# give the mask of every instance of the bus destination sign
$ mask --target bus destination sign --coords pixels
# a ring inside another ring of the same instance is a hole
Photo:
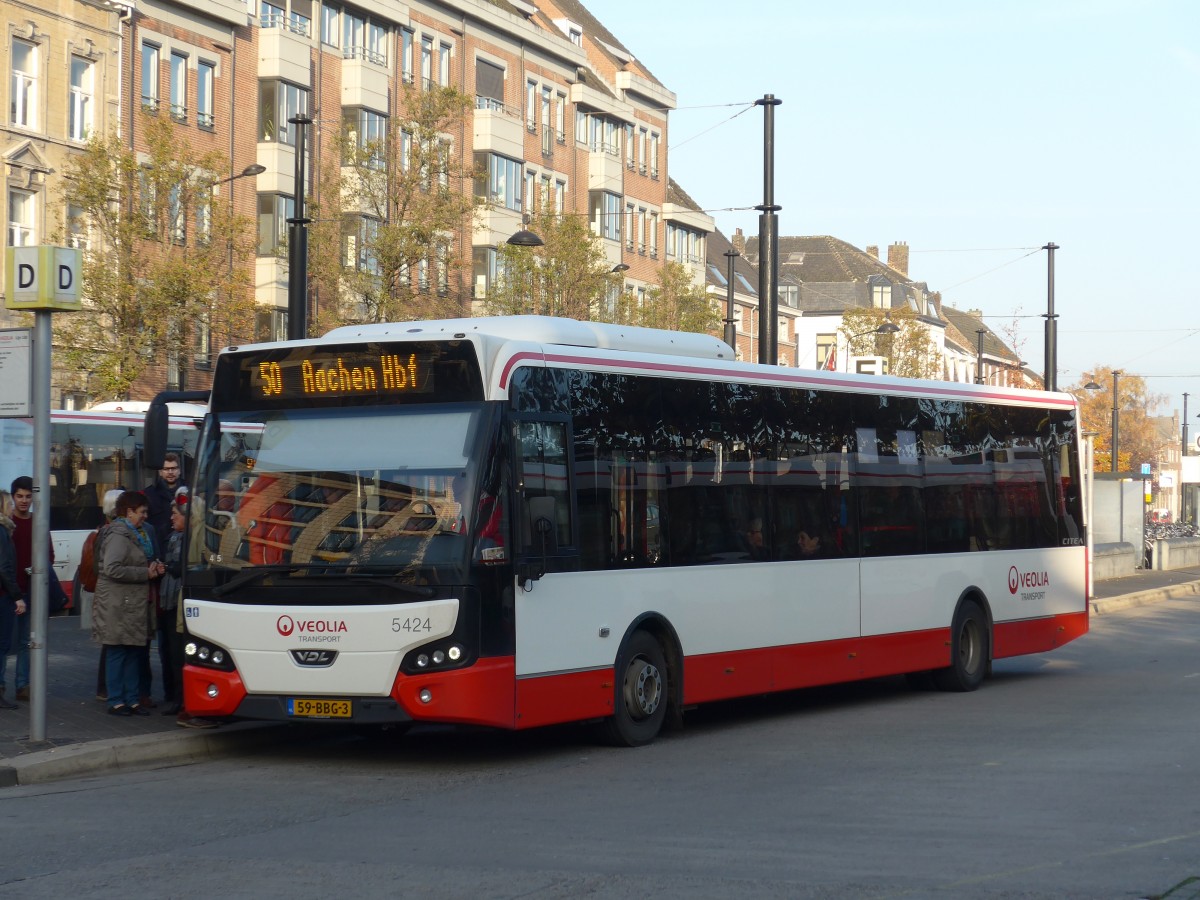
[[[386,352],[377,353],[329,354],[316,351],[297,359],[259,361],[257,379],[251,379],[260,396],[266,398],[333,397],[355,397],[428,392],[433,389],[432,370],[416,353],[403,354]]]
[[[212,402],[214,410],[244,410],[268,408],[305,408],[330,406],[454,402],[483,399],[482,379],[473,345],[465,341],[398,341],[317,344],[242,350],[221,354],[214,377]]]

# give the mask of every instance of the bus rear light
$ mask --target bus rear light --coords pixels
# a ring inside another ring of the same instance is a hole
[[[216,699],[220,692],[218,686],[213,683],[209,683],[206,690],[207,696],[211,699]]]

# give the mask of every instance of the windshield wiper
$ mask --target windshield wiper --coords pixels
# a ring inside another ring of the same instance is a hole
[[[334,572],[310,576],[319,579],[360,583],[364,582],[384,586],[397,591],[427,598],[433,597],[436,593],[434,589],[430,587],[399,582],[387,576],[365,573],[343,572]]]
[[[306,565],[269,565],[248,567],[241,570],[228,581],[212,589],[212,594],[218,597],[244,586],[276,574],[286,574],[311,567]]]

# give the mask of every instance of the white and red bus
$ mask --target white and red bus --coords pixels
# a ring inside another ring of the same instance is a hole
[[[948,690],[975,690],[998,658],[1052,650],[1088,631],[1078,410],[1068,394],[760,366],[733,361],[733,350],[716,338],[537,317],[516,316],[339,328],[320,339],[232,348],[221,353],[198,450],[183,604],[188,628],[185,707],[197,715],[366,723],[449,722],[518,729],[594,718],[617,744],[642,745],[694,703],[909,672]],[[798,549],[799,532],[817,536],[820,550],[805,557]]]
[[[106,491],[117,487],[136,491],[157,477],[157,472],[143,468],[143,430],[148,401],[113,401],[99,404],[89,410],[51,410],[49,489],[51,539],[55,572],[68,596],[73,597],[73,586],[83,543],[89,533],[104,521],[101,505]],[[0,488],[8,490],[15,477],[32,475],[33,443],[33,419],[0,419]],[[188,473],[205,408],[201,406],[172,403],[170,407],[168,447],[182,455]]]

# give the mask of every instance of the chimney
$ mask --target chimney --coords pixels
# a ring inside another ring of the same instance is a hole
[[[879,258],[879,247],[876,245],[866,245],[865,250],[866,254],[878,260]]]
[[[983,314],[981,310],[976,309],[966,310],[966,314],[971,317],[982,320]]]
[[[909,249],[906,242],[896,242],[888,246],[888,257],[887,264],[892,268],[899,272],[906,277],[909,275]]]
[[[735,250],[741,254],[745,254],[746,240],[744,234],[741,228],[739,227],[735,229],[732,239],[732,245]]]

